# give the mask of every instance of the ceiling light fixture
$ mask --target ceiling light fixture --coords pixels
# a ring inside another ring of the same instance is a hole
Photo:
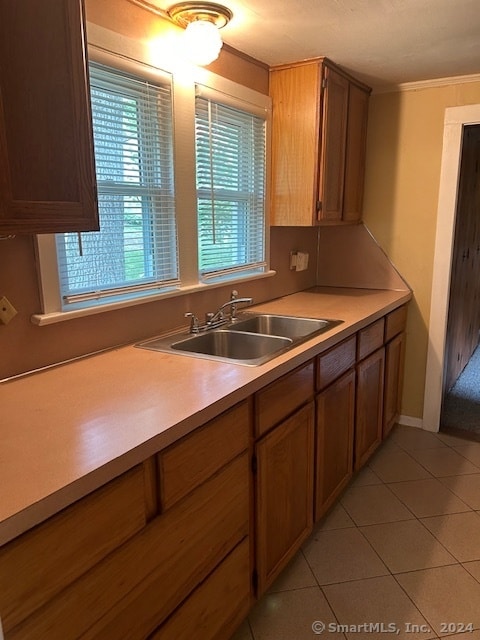
[[[233,13],[224,6],[208,2],[185,2],[176,4],[167,10],[168,16],[177,24],[186,29],[185,33],[186,47],[190,58],[195,64],[203,66],[209,64],[218,58],[223,43],[219,31],[233,18]]]

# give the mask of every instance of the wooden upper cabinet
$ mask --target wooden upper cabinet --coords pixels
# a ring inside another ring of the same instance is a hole
[[[272,168],[271,225],[304,226],[360,221],[362,207],[368,101],[370,89],[348,75],[326,58],[318,58],[272,68],[270,75],[270,93],[273,103],[272,132]]]
[[[0,0],[0,234],[41,233],[94,230],[99,228],[92,129],[84,27],[84,8],[82,0]]]

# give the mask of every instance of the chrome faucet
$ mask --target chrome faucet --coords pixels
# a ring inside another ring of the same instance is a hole
[[[233,289],[230,300],[221,305],[215,313],[210,312],[206,314],[205,321],[203,325],[200,324],[198,318],[191,312],[186,312],[185,317],[190,317],[190,333],[197,333],[218,327],[228,322],[233,322],[237,319],[236,314],[238,304],[250,304],[253,302],[253,298],[247,297],[238,298],[238,292]],[[230,315],[226,318],[224,311],[227,307],[231,307]]]

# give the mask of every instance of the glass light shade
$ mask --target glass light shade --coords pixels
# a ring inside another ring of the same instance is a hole
[[[185,31],[185,38],[188,55],[191,61],[198,65],[202,66],[207,65],[217,59],[223,44],[218,28],[211,22],[204,20],[193,20],[187,27]]]

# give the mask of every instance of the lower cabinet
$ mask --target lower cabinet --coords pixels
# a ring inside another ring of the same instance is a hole
[[[385,351],[382,347],[357,364],[357,382],[356,405],[355,434],[354,469],[359,471],[382,441],[383,394],[384,388],[384,371]]]
[[[353,447],[355,408],[355,370],[350,370],[323,391],[316,396],[316,476],[315,499],[315,521],[319,520],[322,515],[331,507],[352,476],[353,470]]]
[[[276,427],[259,441],[255,445],[256,465],[256,565],[258,580],[258,595],[263,594],[312,531],[313,523],[314,422],[314,403],[310,402]]]

